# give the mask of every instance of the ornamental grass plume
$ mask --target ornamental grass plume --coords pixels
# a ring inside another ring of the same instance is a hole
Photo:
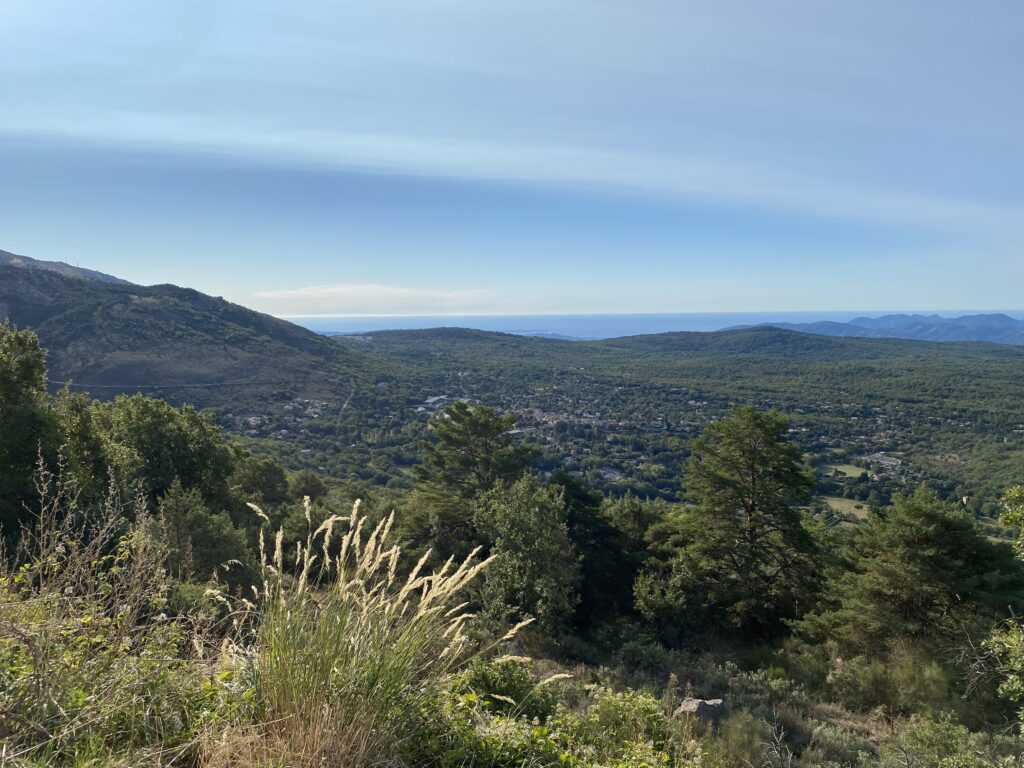
[[[286,568],[284,538],[279,531],[269,552],[262,534],[260,540],[264,577],[251,661],[255,677],[255,696],[262,726],[260,735],[246,745],[223,745],[213,763],[224,765],[361,766],[395,765],[403,740],[415,735],[409,732],[414,714],[446,675],[465,659],[471,643],[464,629],[471,616],[458,595],[491,561],[476,561],[476,550],[457,566],[451,558],[437,571],[426,576],[423,569],[431,553],[424,554],[406,578],[397,577],[400,549],[387,543],[395,516],[388,516],[368,533],[357,501],[349,516],[332,516],[296,544],[295,562]]]

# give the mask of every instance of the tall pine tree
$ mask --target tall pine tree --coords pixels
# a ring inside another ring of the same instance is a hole
[[[741,407],[720,421],[712,423],[695,442],[685,478],[693,506],[682,513],[669,540],[666,561],[642,574],[635,589],[640,610],[674,637],[705,628],[757,636],[769,635],[781,629],[785,620],[798,616],[812,590],[815,574],[815,541],[805,526],[801,506],[808,502],[814,479],[804,470],[800,451],[786,439],[786,419],[774,412],[760,412],[752,407]]]

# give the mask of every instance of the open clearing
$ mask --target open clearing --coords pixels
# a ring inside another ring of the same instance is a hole
[[[837,513],[854,515],[859,519],[865,519],[868,512],[868,506],[862,502],[841,497],[826,496],[821,499],[826,502],[831,509]]]
[[[826,471],[837,470],[846,477],[858,477],[865,471],[864,468],[849,464],[838,464],[825,467]]]

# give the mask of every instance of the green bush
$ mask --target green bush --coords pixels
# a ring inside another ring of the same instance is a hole
[[[721,723],[717,733],[705,741],[703,764],[709,768],[734,768],[738,766],[761,765],[765,745],[771,736],[770,726],[743,709],[734,712]]]
[[[937,661],[913,650],[899,649],[887,658],[857,656],[843,660],[836,660],[828,677],[829,688],[839,703],[854,710],[863,711],[882,708],[891,715],[908,715],[916,713],[939,712],[957,705],[952,696],[949,675]]]
[[[991,737],[973,733],[947,715],[936,719],[915,718],[882,744],[880,752],[881,768],[991,768],[995,766],[1018,766],[1024,754],[1024,744],[1019,737]]]
[[[813,730],[809,743],[801,755],[801,762],[809,766],[822,766],[822,768],[865,768],[876,763],[873,745],[865,739],[846,729],[832,723],[819,723]]]
[[[493,768],[517,768],[521,766],[554,766],[580,768],[650,768],[699,764],[700,747],[690,721],[668,717],[658,700],[648,694],[636,691],[615,692],[603,686],[591,686],[584,698],[571,709],[564,699],[559,701],[555,712],[544,725],[526,718],[496,711],[491,702],[475,693],[457,693],[463,682],[460,675],[454,689],[439,702],[424,703],[419,724],[413,729],[418,735],[407,744],[406,757],[410,765],[428,765],[443,768],[487,766]]]
[[[555,711],[556,697],[552,687],[534,676],[529,659],[505,657],[489,661],[480,661],[472,665],[461,677],[460,693],[474,693],[489,703],[493,712],[514,717],[520,717],[532,721],[544,721]]]
[[[196,657],[193,628],[185,619],[166,616],[167,582],[163,568],[164,557],[155,528],[141,505],[133,511],[136,523],[125,531],[123,509],[111,502],[100,520],[91,522],[70,503],[70,492],[55,477],[43,476],[41,506],[32,528],[24,531],[19,552],[13,561],[0,560],[0,729],[7,756],[53,765],[80,765],[92,758],[105,763],[116,755],[136,764],[156,765],[173,757],[179,761],[198,751],[197,731],[212,707],[203,661]]]
[[[590,690],[589,700],[580,711],[560,710],[556,718],[556,728],[569,749],[574,753],[587,755],[598,761],[614,758],[620,754],[626,744],[650,744],[657,750],[663,750],[671,734],[669,719],[661,702],[649,694],[633,690],[615,692],[601,685]]]
[[[411,728],[413,736],[402,742],[403,754],[408,764],[447,768],[465,768],[469,766],[484,768],[518,768],[522,766],[558,766],[573,765],[571,757],[553,737],[551,728],[519,718],[494,714],[488,702],[475,693],[457,693],[450,691],[434,699],[421,701]]]
[[[618,659],[620,664],[631,671],[644,673],[656,678],[664,678],[673,670],[673,654],[660,644],[652,641],[635,640],[626,642],[619,648]]]

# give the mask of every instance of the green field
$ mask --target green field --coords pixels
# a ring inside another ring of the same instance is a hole
[[[835,513],[852,515],[860,519],[865,519],[869,508],[862,502],[841,497],[830,496],[826,496],[821,498]]]
[[[859,477],[865,470],[861,467],[850,464],[838,464],[830,466],[824,468],[826,472],[830,473],[834,470],[838,470],[844,477]]]

